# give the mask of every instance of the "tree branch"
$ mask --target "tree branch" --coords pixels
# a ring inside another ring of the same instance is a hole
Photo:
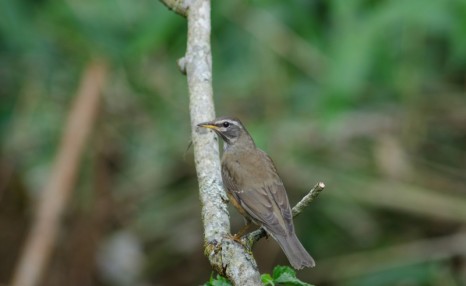
[[[101,93],[106,74],[106,64],[99,61],[93,61],[88,65],[83,74],[78,92],[70,112],[66,123],[57,155],[54,162],[52,172],[39,200],[37,211],[21,257],[14,274],[11,286],[31,286],[38,285],[47,264],[58,234],[61,219],[75,182],[80,160],[86,143],[97,116]]]
[[[306,196],[292,208],[292,213],[294,217],[298,216],[304,209],[306,207],[313,201],[317,198],[321,191],[325,188],[325,184],[323,182],[319,182],[312,188]],[[267,235],[266,231],[262,227],[250,233],[245,235],[241,239],[242,243],[249,249],[251,249],[255,242],[256,242]]]
[[[188,39],[186,56],[179,61],[180,69],[187,75],[190,98],[190,112],[192,128],[192,137],[197,175],[199,183],[199,193],[202,206],[202,217],[204,229],[204,252],[213,268],[220,274],[225,276],[235,285],[261,285],[260,275],[255,261],[251,253],[246,250],[241,244],[231,239],[229,216],[227,209],[227,198],[223,189],[220,166],[218,143],[214,134],[197,128],[197,124],[215,118],[212,87],[211,51],[210,44],[210,0],[193,0],[182,2],[190,4],[183,11],[187,11],[188,25]],[[162,0],[169,7],[176,12],[179,1],[172,1]]]
[[[227,277],[234,285],[262,285],[257,265],[250,251],[242,244],[235,241],[231,238],[229,216],[227,208],[227,198],[224,191],[221,176],[218,143],[214,134],[196,126],[199,123],[214,119],[215,115],[213,100],[210,37],[210,0],[204,0],[178,1],[160,0],[171,9],[180,14],[187,15],[188,23],[188,39],[186,56],[178,60],[178,65],[182,73],[187,75],[190,98],[190,112],[192,128],[192,141],[194,148],[195,162],[199,184],[199,193],[202,206],[202,217],[204,228],[204,252],[213,268],[222,275]],[[296,211],[300,212],[325,186],[321,183],[316,186],[313,192],[302,201]],[[179,12],[180,2],[183,9]]]

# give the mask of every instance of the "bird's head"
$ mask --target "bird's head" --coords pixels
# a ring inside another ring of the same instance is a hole
[[[245,137],[250,137],[248,133],[243,125],[239,119],[232,117],[220,117],[215,120],[198,124],[199,128],[200,127],[211,129],[217,133],[224,140],[227,145],[232,145],[236,143],[240,138]],[[246,134],[248,136],[242,136]]]

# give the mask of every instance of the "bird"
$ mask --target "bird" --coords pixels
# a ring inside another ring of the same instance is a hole
[[[247,130],[240,120],[234,117],[220,117],[210,121],[201,123],[196,126],[213,130],[224,142],[224,148],[221,163],[221,171],[223,183],[230,202],[246,220],[247,223],[252,222],[262,227],[279,245],[287,257],[291,265],[296,269],[315,266],[315,261],[303,246],[297,237],[294,228],[292,212],[284,185],[271,158],[265,152],[258,148]]]

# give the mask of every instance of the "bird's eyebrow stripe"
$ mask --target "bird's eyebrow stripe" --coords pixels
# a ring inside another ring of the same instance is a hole
[[[224,124],[222,123],[227,122],[234,125],[238,127],[241,127],[239,123],[235,121],[226,119],[227,120],[223,120],[218,123],[220,124]]]

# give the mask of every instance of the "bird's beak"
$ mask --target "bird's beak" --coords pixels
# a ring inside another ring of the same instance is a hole
[[[201,123],[197,125],[197,126],[210,129],[217,130],[218,130],[218,127],[211,122],[203,122],[205,123]]]

